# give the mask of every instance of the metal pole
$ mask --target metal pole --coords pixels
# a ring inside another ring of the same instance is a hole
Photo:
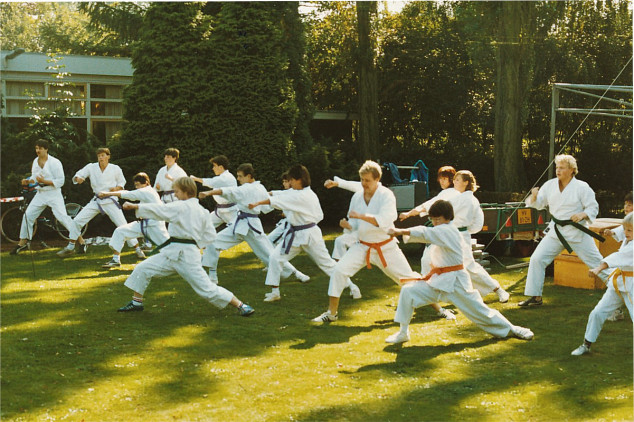
[[[557,86],[553,84],[552,91],[551,120],[550,131],[549,159],[548,179],[552,179],[554,176],[554,169],[553,165],[554,157],[555,145],[556,123],[556,113],[559,106],[559,91]]]

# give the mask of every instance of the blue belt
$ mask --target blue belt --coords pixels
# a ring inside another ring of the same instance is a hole
[[[237,218],[234,224],[233,229],[233,235],[235,235],[235,231],[238,224],[240,220],[245,219],[246,219],[249,228],[258,234],[261,234],[262,232],[253,227],[249,221],[249,218],[257,218],[260,216],[257,214],[253,214],[244,212],[239,210],[238,213]]]
[[[147,232],[148,225],[151,220],[149,219],[139,219],[140,225],[140,229],[144,237],[154,245],[156,246],[156,243],[152,240]]]
[[[282,245],[282,249],[284,249],[284,254],[288,254],[292,245],[296,232],[310,228],[316,226],[316,223],[311,223],[297,226],[290,225],[290,228],[286,231],[284,235],[284,239]],[[290,235],[290,241],[288,238]],[[288,239],[288,244],[287,242]]]
[[[99,198],[98,195],[95,195],[96,203],[98,207],[100,214],[103,215],[106,213],[99,202],[100,199],[109,199],[113,201],[116,206],[120,209],[122,209],[122,207],[119,203],[115,198],[110,196],[111,197],[103,198]]]
[[[221,218],[218,213],[218,209],[223,209],[230,208],[236,205],[236,203],[227,203],[223,204],[217,203],[215,208],[214,213],[218,218]]]

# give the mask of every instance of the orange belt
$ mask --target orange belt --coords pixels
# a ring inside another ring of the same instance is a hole
[[[623,296],[619,290],[617,281],[620,276],[622,278],[624,287],[625,287],[625,277],[633,277],[634,272],[630,271],[623,271],[619,268],[616,268],[607,278],[611,278],[613,283],[614,288],[618,295],[624,300]],[[626,294],[630,302],[632,304],[632,299],[626,290]]]
[[[432,267],[431,271],[421,278],[408,278],[400,279],[400,282],[403,283],[414,281],[419,281],[421,280],[426,281],[430,279],[434,274],[441,274],[450,272],[457,271],[464,269],[463,263],[458,265],[443,267]]]
[[[366,265],[368,269],[372,268],[370,261],[370,254],[372,249],[376,250],[378,254],[382,264],[384,268],[387,267],[387,264],[381,249],[381,247],[391,242],[394,238],[390,237],[390,238],[382,242],[376,243],[370,243],[362,241],[359,242],[369,247],[366,254]]]

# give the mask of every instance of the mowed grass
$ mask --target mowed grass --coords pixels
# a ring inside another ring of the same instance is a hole
[[[136,260],[130,252],[124,253],[122,269],[103,270],[99,267],[110,257],[107,247],[92,247],[87,254],[59,260],[52,249],[12,256],[2,253],[2,421],[70,420],[75,421],[275,421],[292,420],[315,421],[465,421],[633,420],[633,336],[631,320],[607,322],[591,356],[571,357],[570,352],[581,343],[588,315],[603,293],[555,286],[549,278],[545,290],[545,303],[541,308],[519,309],[516,304],[523,291],[526,269],[494,272],[494,276],[512,293],[511,302],[501,305],[492,294],[484,300],[516,324],[532,328],[535,340],[497,339],[480,330],[458,312],[458,323],[438,319],[429,307],[418,310],[412,324],[412,340],[402,346],[387,345],[383,340],[398,328],[393,319],[399,289],[377,269],[359,271],[354,280],[362,289],[363,299],[354,301],[344,292],[338,322],[325,326],[313,326],[308,321],[326,309],[328,278],[303,254],[293,264],[312,277],[311,283],[283,282],[281,302],[263,303],[265,272],[245,244],[222,254],[219,283],[257,309],[251,318],[240,318],[232,307],[220,311],[198,297],[178,275],[154,280],[147,291],[145,312],[120,314],[115,309],[129,301],[132,293],[122,285]],[[416,245],[404,245],[413,267],[419,268],[420,248]],[[334,235],[326,236],[330,248]]]

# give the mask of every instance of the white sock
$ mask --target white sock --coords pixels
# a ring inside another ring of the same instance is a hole
[[[135,249],[137,251],[142,251],[141,246],[139,245],[137,245]]]
[[[66,248],[66,249],[71,250],[73,250],[75,247],[75,243],[69,243]]]
[[[116,262],[120,262],[120,255],[113,255],[113,256],[112,260]]]
[[[279,287],[275,287],[273,288],[272,289],[272,293],[279,295],[280,295],[280,291]]]
[[[400,326],[400,332],[404,334],[407,334],[409,329],[409,324],[405,324],[401,323]]]

